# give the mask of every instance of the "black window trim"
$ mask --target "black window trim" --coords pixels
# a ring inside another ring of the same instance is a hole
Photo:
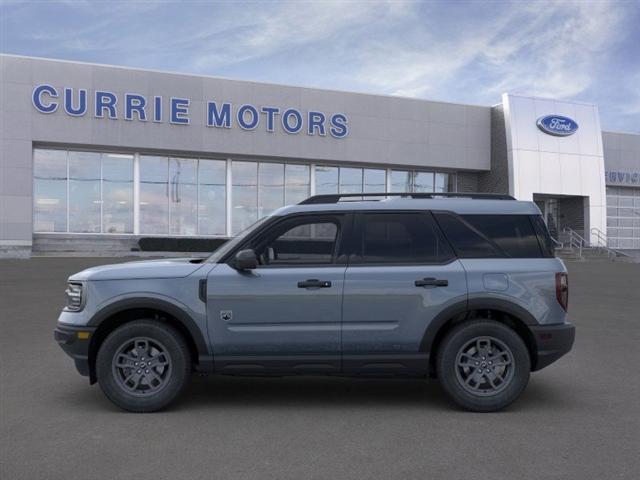
[[[381,266],[386,267],[419,266],[445,266],[459,260],[455,250],[437,222],[431,210],[421,209],[392,209],[373,209],[371,210],[362,210],[354,211],[354,225],[351,231],[351,239],[349,243],[348,258],[348,267],[362,267]],[[364,262],[359,259],[361,255],[360,249],[356,246],[358,238],[363,234],[362,227],[362,217],[368,214],[409,214],[422,214],[431,217],[433,226],[441,235],[443,240],[449,247],[452,253],[451,257],[446,260],[438,262],[418,262],[414,261],[404,262]]]
[[[332,260],[330,263],[315,263],[293,264],[267,265],[259,265],[256,269],[299,268],[305,268],[312,267],[317,268],[343,266],[347,265],[348,255],[345,250],[345,243],[344,239],[348,237],[353,225],[353,212],[337,210],[337,211],[298,212],[283,216],[273,217],[272,221],[267,222],[251,235],[243,242],[221,259],[219,263],[225,263],[231,266],[237,252],[247,248],[256,241],[261,242],[260,237],[267,235],[274,229],[280,228],[282,224],[298,218],[302,219],[316,217],[332,217],[336,220],[337,232]]]

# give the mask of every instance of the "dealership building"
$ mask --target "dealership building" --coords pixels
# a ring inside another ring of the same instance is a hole
[[[615,249],[640,249],[640,134],[602,131],[597,105],[506,94],[492,107],[326,90],[0,54],[0,256],[26,257],[62,247],[77,251],[116,248],[135,249],[141,238],[227,238],[278,208],[320,193],[402,192],[485,192],[509,194],[538,204],[553,235],[570,228],[592,242],[605,240]]]

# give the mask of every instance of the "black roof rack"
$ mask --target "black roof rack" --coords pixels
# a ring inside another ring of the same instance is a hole
[[[353,198],[355,201],[367,199],[363,197],[379,197],[375,200],[379,200],[385,197],[397,197],[417,199],[452,198],[487,199],[494,200],[516,200],[512,196],[504,194],[482,193],[455,193],[451,192],[435,193],[397,193],[382,192],[378,193],[359,193],[337,194],[324,194],[312,196],[299,203],[300,205],[313,204],[324,204],[337,203],[344,198]]]

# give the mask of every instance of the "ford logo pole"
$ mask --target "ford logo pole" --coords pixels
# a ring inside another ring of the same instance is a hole
[[[570,118],[558,115],[548,115],[538,119],[536,123],[540,130],[550,135],[557,136],[569,136],[575,133],[578,129],[578,124]]]

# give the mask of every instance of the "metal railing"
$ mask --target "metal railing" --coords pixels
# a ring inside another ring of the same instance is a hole
[[[628,255],[618,250],[613,249],[608,246],[606,234],[596,227],[594,227],[590,230],[591,236],[590,234],[591,239],[587,240],[581,235],[570,227],[565,227],[562,231],[565,240],[559,243],[561,248],[566,248],[577,252],[578,259],[583,259],[583,250],[587,248],[591,249],[598,250],[606,254],[609,259],[621,256],[628,256]],[[591,241],[594,237],[596,241]]]

